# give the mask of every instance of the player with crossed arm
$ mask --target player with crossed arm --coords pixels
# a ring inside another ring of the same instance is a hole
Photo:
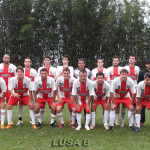
[[[95,93],[93,97],[93,99],[94,99],[92,103],[91,116],[92,123],[90,127],[90,129],[94,129],[95,127],[95,121],[96,109],[99,104],[101,104],[104,110],[104,127],[107,131],[109,129],[108,122],[109,113],[108,108],[109,110],[109,104],[110,90],[110,86],[108,82],[104,80],[104,74],[102,72],[98,72],[96,75],[96,81],[93,82],[93,86]]]
[[[34,83],[34,87],[33,91],[35,100],[35,115],[38,121],[37,127],[40,128],[42,127],[42,122],[41,118],[40,114],[41,115],[39,111],[40,111],[40,108],[45,108],[46,101],[48,103],[49,107],[51,110],[51,120],[50,127],[52,128],[54,127],[54,123],[56,114],[56,109],[55,98],[56,94],[54,93],[56,93],[55,80],[51,77],[47,76],[47,70],[46,68],[42,68],[40,71],[40,77],[37,78]],[[38,96],[37,94],[38,91]]]
[[[77,118],[78,128],[77,126],[76,130],[80,130],[82,128],[81,123],[81,116],[82,108],[84,108],[86,112],[86,119],[85,128],[86,130],[90,130],[89,126],[90,118],[91,102],[93,94],[94,96],[94,91],[92,86],[92,82],[88,79],[87,78],[87,72],[85,70],[81,70],[83,71],[80,71],[79,77],[80,78],[75,81],[74,80],[72,94],[76,102],[77,114]]]
[[[12,111],[13,106],[18,104],[19,101],[21,105],[26,105],[28,106],[30,111],[33,111],[34,107],[33,108],[32,95],[32,86],[31,82],[29,78],[24,76],[24,71],[22,66],[18,66],[16,70],[17,76],[12,78],[11,79],[8,86],[9,90],[9,91],[11,94],[10,100],[7,106],[7,114],[8,124],[6,128],[8,129],[11,128]],[[30,112],[30,116],[32,120],[32,126],[34,129],[38,129],[37,128],[34,121],[35,120],[33,114],[32,116]]]
[[[62,128],[64,126],[64,122],[63,118],[62,109],[64,108],[64,104],[67,103],[68,103],[68,107],[72,109],[72,122],[71,124],[72,128],[75,128],[75,123],[76,111],[76,107],[74,103],[74,101],[72,95],[72,88],[73,84],[76,79],[75,78],[70,76],[70,69],[66,67],[66,68],[63,69],[63,76],[59,77],[56,82],[57,95],[58,100],[58,104],[56,105],[57,107],[57,114],[61,123],[60,127],[58,128]]]
[[[122,69],[120,72],[120,77],[117,77],[117,78],[113,80],[111,87],[111,91],[110,93],[112,104],[111,103],[110,120],[110,125],[109,129],[112,130],[114,129],[115,112],[115,108],[121,103],[123,103],[125,107],[129,108],[128,109],[129,126],[130,130],[134,131],[134,128],[130,121],[131,115],[132,117],[132,113],[134,106],[133,108],[133,104],[135,97],[136,92],[135,89],[135,84],[133,80],[131,78],[127,77],[128,75],[128,71],[126,69]],[[132,98],[130,99],[129,91],[131,90],[132,94]]]

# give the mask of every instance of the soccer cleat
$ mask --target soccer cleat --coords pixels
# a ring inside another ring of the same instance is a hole
[[[55,123],[53,123],[49,125],[51,126],[49,127],[54,128]]]
[[[134,126],[131,126],[129,127],[130,131],[135,131]]]
[[[125,123],[123,121],[122,124],[119,126],[124,127],[125,125]]]
[[[75,129],[77,130],[81,130],[81,128],[83,127],[79,126]]]
[[[18,120],[18,123],[15,125],[19,125],[23,124],[23,121],[22,120]]]
[[[107,130],[109,130],[109,126],[108,125],[104,125],[104,129]]]
[[[11,125],[14,125],[13,121],[11,121]]]
[[[4,124],[1,124],[1,129],[5,129],[5,128]]]
[[[73,124],[71,124],[72,129],[75,129],[75,125]]]
[[[8,129],[12,127],[13,126],[8,124],[5,128],[6,129]]]
[[[71,126],[72,120],[69,120],[69,126]]]
[[[38,128],[35,124],[31,126],[35,129],[39,129]]]
[[[96,126],[91,124],[90,128],[92,131],[95,127]]]
[[[61,128],[65,127],[64,126],[64,124],[62,124],[58,127]]]
[[[109,129],[111,131],[115,130],[114,129],[114,126],[110,126]]]
[[[138,127],[136,127],[135,130],[135,132],[140,132],[140,128]]]
[[[38,129],[42,128],[42,125],[39,121],[36,125],[36,126]]]
[[[90,130],[89,126],[85,126],[85,128],[87,131]]]
[[[115,121],[115,125],[120,126],[120,123],[117,121]]]

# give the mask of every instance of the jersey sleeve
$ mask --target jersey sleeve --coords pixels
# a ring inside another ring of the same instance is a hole
[[[134,94],[136,93],[135,84],[133,80],[131,80],[131,86],[130,84],[131,93]]]
[[[137,87],[137,96],[136,97],[140,98],[141,96],[141,89],[140,82]]]
[[[52,81],[52,91],[55,91],[56,90],[56,86],[54,78]]]
[[[11,91],[14,89],[14,78],[11,78],[10,82],[8,84],[8,90]]]
[[[77,95],[77,82],[74,82],[73,85],[72,91],[72,95]]]
[[[89,87],[89,94],[90,96],[94,96],[94,87],[91,81],[90,80]]]
[[[37,81],[39,80],[35,80],[34,85],[32,90],[35,91],[39,90],[38,89],[38,85]]]
[[[110,88],[110,92],[114,94],[115,92],[115,80],[113,80]]]
[[[91,76],[91,81],[94,81],[94,78],[93,71],[92,69]]]
[[[30,78],[28,81],[29,85],[29,89],[28,87],[29,91],[33,91],[33,87],[34,87],[32,84]]]
[[[106,92],[106,97],[110,97],[110,86],[108,82]]]
[[[59,81],[59,77],[56,81],[55,88],[56,86],[56,90],[58,90]]]
[[[5,81],[2,79],[1,82],[1,88],[2,92],[6,92],[6,88],[7,89]]]

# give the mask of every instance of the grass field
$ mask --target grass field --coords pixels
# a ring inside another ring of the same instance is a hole
[[[93,150],[130,150],[137,149],[135,150],[146,149],[150,149],[150,122],[149,117],[150,111],[146,111],[146,120],[145,127],[142,128],[141,132],[137,133],[132,131],[129,131],[128,126],[127,113],[126,116],[126,124],[124,128],[118,127],[115,126],[115,131],[108,131],[104,130],[102,123],[102,110],[100,106],[97,110],[96,123],[96,130],[87,131],[83,128],[82,130],[78,131],[73,130],[68,124],[69,114],[66,106],[63,113],[66,126],[60,130],[57,126],[53,129],[49,128],[50,118],[50,112],[47,105],[46,110],[44,117],[44,123],[43,128],[38,130],[34,130],[29,123],[30,118],[29,117],[29,112],[27,107],[24,107],[23,115],[23,119],[24,123],[20,126],[15,125],[10,129],[0,130],[0,150],[11,149],[15,150],[20,149],[33,150],[37,150],[44,149],[42,150],[53,149],[57,149],[61,150],[65,149],[74,150],[78,149],[79,150],[89,149]],[[16,124],[18,120],[18,107],[13,107],[13,122]],[[63,146],[63,140],[66,140],[65,144]],[[82,116],[82,124],[84,128],[83,120]],[[86,142],[88,143],[86,146]]]

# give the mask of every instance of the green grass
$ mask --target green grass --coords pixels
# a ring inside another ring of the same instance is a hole
[[[78,131],[73,130],[68,124],[69,114],[66,106],[63,112],[66,126],[60,130],[57,126],[53,129],[49,128],[50,118],[50,110],[48,110],[48,106],[46,106],[46,111],[44,115],[44,124],[42,129],[36,130],[32,129],[32,127],[29,123],[30,118],[29,117],[29,112],[27,107],[24,107],[23,116],[23,123],[20,127],[15,125],[10,129],[0,130],[0,149],[4,150],[7,149],[11,149],[15,150],[17,149],[36,150],[45,149],[43,150],[52,149],[57,149],[61,150],[65,149],[74,150],[78,149],[81,150],[89,149],[93,150],[118,150],[149,149],[150,145],[150,130],[149,111],[146,111],[146,120],[145,127],[142,128],[141,132],[137,133],[133,132],[134,131],[129,131],[128,126],[128,121],[126,118],[126,124],[124,128],[118,127],[115,126],[115,131],[108,131],[104,130],[102,123],[102,111],[101,107],[98,107],[96,115],[96,129],[92,131],[87,131],[83,128],[82,130]],[[67,140],[69,139],[73,141],[70,147],[66,144],[63,146],[58,146],[58,140]],[[13,122],[16,124],[18,120],[18,107],[13,107]],[[83,146],[83,141],[87,139],[90,141],[88,146]],[[82,116],[82,125],[84,128],[83,118]],[[55,140],[54,147],[52,144]],[[127,119],[127,112],[126,117]]]

